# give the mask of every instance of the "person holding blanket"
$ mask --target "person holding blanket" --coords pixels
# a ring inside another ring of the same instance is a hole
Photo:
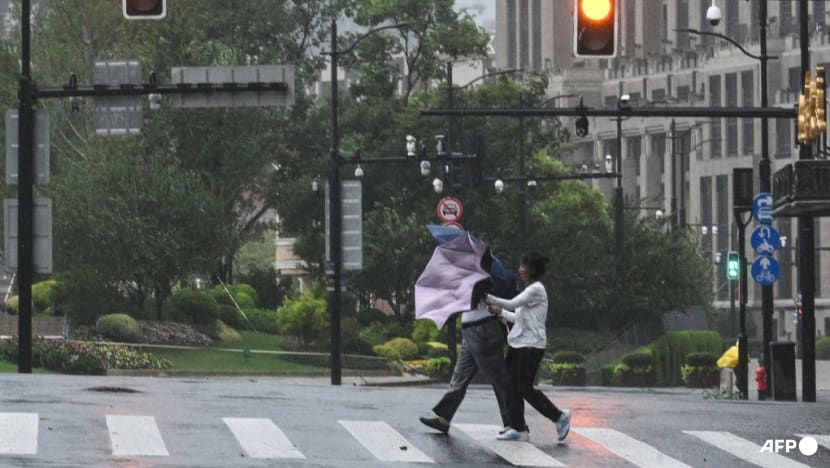
[[[554,422],[559,443],[569,434],[571,413],[568,409],[560,410],[539,390],[534,388],[534,380],[546,348],[546,320],[548,305],[546,289],[539,279],[545,272],[547,259],[536,253],[529,253],[520,259],[519,274],[521,280],[527,287],[513,299],[504,299],[488,294],[485,300],[489,305],[488,309],[491,314],[500,316],[513,324],[507,338],[509,348],[506,359],[506,363],[509,380],[507,405],[510,428],[497,436],[498,440],[527,441],[530,437],[524,417],[524,401],[526,401],[544,416]]]

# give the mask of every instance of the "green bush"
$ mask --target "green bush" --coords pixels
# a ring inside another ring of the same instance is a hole
[[[554,362],[548,367],[551,373],[552,385],[585,385],[586,370],[582,364],[570,362]]]
[[[577,352],[573,351],[559,351],[554,353],[552,357],[552,362],[559,364],[578,364],[580,365],[584,363],[585,359],[583,355]]]
[[[567,350],[572,350],[580,353],[584,355],[589,354],[608,345],[609,339],[607,335],[597,332],[570,328],[558,327],[550,330],[548,337],[549,341],[549,349],[554,351]]]
[[[816,349],[815,354],[816,359],[820,359],[825,360],[830,359],[830,336],[826,336],[816,340],[815,345]]]
[[[449,350],[448,346],[444,343],[439,342],[435,341],[425,343],[429,348],[427,352],[427,357],[430,358],[449,357]]]
[[[243,309],[243,311],[248,320],[247,323],[238,311],[234,309],[234,312],[238,318],[238,324],[235,328],[247,329],[254,327],[256,331],[273,334],[279,334],[279,329],[277,319],[277,311],[273,310],[254,308]]]
[[[5,304],[5,308],[7,312],[16,315],[19,313],[19,297],[16,295],[9,297]]]
[[[687,354],[684,360],[685,364],[690,366],[709,367],[717,367],[717,361],[719,356],[713,353],[709,352],[694,352]]]
[[[653,365],[653,359],[652,354],[646,351],[635,351],[622,356],[621,361],[622,363],[631,368],[645,368]]]
[[[390,321],[390,317],[382,311],[378,309],[374,308],[368,308],[364,309],[361,309],[356,312],[356,315],[359,325],[364,327],[369,325],[374,322],[383,323]]]
[[[440,333],[436,325],[432,320],[426,319],[415,320],[414,328],[411,337],[417,343],[433,341],[437,341]]]
[[[656,384],[661,385],[673,386],[682,384],[680,370],[687,355],[693,352],[707,352],[719,355],[721,350],[720,336],[715,331],[677,331],[668,333],[649,345],[654,361],[654,365],[656,373]]]
[[[139,342],[142,336],[140,328],[136,320],[126,314],[109,314],[101,317],[96,321],[95,328],[98,333],[114,341],[127,342]]]
[[[277,326],[282,334],[295,337],[301,345],[307,346],[319,338],[324,337],[329,327],[327,305],[325,299],[315,296],[312,289],[302,294],[299,298],[287,300],[277,311]]]
[[[234,300],[239,307],[243,309],[256,307],[256,303],[254,298],[257,292],[253,291],[253,296],[250,294],[253,288],[247,285],[232,285],[227,288],[231,295],[230,297],[225,289],[221,284],[210,289],[207,293],[219,304],[234,306]],[[230,300],[232,295],[233,300]]]
[[[419,372],[430,377],[441,378],[445,378],[449,376],[452,370],[450,358],[446,357],[440,357],[427,360],[418,369]]]
[[[601,381],[601,385],[606,386],[620,386],[620,374],[617,372],[616,365],[612,364],[608,364],[603,366],[602,367],[600,373]]]
[[[234,329],[228,326],[220,320],[216,320],[213,326],[215,336],[210,336],[222,342],[232,342],[241,340],[241,335]]]
[[[244,319],[237,309],[233,305],[221,304],[218,307],[218,318],[224,323],[234,328],[248,328],[246,323],[244,325]]]
[[[51,309],[55,291],[57,284],[56,280],[46,280],[33,284],[31,290],[33,306],[33,313],[38,314],[51,314]]]
[[[168,317],[174,321],[204,325],[212,324],[219,317],[219,307],[217,303],[209,294],[196,289],[188,288],[176,290],[167,301],[165,305],[165,311]]]
[[[417,356],[418,350],[417,345],[411,339],[399,337],[391,340],[383,344],[374,346],[373,351],[378,355],[388,360],[403,360],[415,358]]]
[[[256,307],[259,303],[259,297],[256,290],[252,286],[248,284],[242,283],[238,283],[233,286],[233,292],[235,296],[240,293],[247,295],[253,303],[248,307]],[[239,303],[241,308],[247,307]]]

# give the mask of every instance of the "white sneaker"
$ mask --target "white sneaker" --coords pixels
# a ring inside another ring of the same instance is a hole
[[[562,414],[556,423],[557,441],[562,442],[566,438],[569,432],[570,426],[571,412],[570,408],[562,410]]]
[[[514,441],[520,441],[527,442],[529,439],[529,433],[526,431],[516,431],[515,429],[509,428],[505,433],[499,434],[496,438],[497,440]]]

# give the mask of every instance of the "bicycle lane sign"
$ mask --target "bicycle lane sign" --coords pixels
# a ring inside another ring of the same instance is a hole
[[[774,257],[767,255],[761,255],[752,262],[751,271],[752,279],[761,286],[770,286],[775,283],[780,276],[780,265]]]

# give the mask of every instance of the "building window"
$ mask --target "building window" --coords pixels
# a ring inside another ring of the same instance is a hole
[[[654,89],[652,92],[652,102],[656,104],[659,103],[665,103],[666,91],[665,89]]]
[[[613,96],[605,96],[604,100],[604,104],[606,108],[616,108],[617,106],[617,100],[618,100],[617,96],[611,95]]]
[[[730,1],[725,2],[724,16],[726,36],[740,40],[742,40],[739,35],[740,18],[739,17],[739,2]]]
[[[517,45],[516,41],[518,33],[517,34],[518,27],[516,13],[516,0],[507,0],[507,5],[506,9],[507,13],[507,31],[506,35],[507,41],[507,52],[508,68],[517,68],[516,58],[518,54]]]
[[[720,119],[712,121],[711,125],[710,150],[710,157],[713,159],[721,158],[722,154],[721,148],[722,144],[721,126]]]
[[[793,120],[787,119],[776,119],[775,121],[776,147],[774,157],[777,159],[790,158],[795,143],[791,133],[795,124]]]
[[[785,298],[793,298],[792,284],[792,280],[794,268],[794,241],[791,244],[776,251],[776,255],[781,267],[781,275],[776,283],[778,288],[776,297]],[[785,236],[791,239],[791,222],[790,218],[781,217],[777,219],[778,227],[781,236]]]
[[[641,143],[641,136],[634,136],[626,139],[627,145],[626,154],[628,159],[635,159],[635,174],[640,177],[640,169]]]
[[[742,97],[742,106],[747,107],[754,107],[754,90],[753,79],[754,75],[753,71],[745,71],[741,73]],[[746,118],[742,118],[743,148],[743,154],[752,154],[754,151],[754,119]]]
[[[688,100],[689,96],[690,89],[689,86],[678,86],[676,89],[677,99],[682,102]]]

